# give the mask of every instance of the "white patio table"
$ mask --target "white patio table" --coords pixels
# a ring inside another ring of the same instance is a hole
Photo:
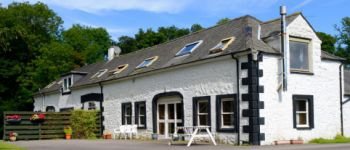
[[[178,138],[188,136],[190,137],[190,139],[187,145],[187,147],[191,146],[192,142],[197,138],[209,138],[215,146],[216,145],[217,145],[214,138],[209,130],[210,126],[186,126],[182,127],[176,127],[176,129],[175,129],[172,140],[174,140],[173,138],[176,137]],[[184,133],[182,134],[178,134],[179,130],[183,130]],[[206,132],[199,132],[203,130]],[[168,144],[170,145],[173,143],[171,142]]]

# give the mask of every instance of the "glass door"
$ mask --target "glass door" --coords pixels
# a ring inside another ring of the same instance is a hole
[[[181,108],[182,106],[180,102],[162,102],[158,104],[158,133],[160,138],[170,138],[170,135],[174,133],[176,127],[182,124],[182,110]]]

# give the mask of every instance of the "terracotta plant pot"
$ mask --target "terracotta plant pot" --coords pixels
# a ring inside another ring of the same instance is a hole
[[[105,139],[112,139],[112,134],[104,134],[103,137]]]
[[[66,134],[65,136],[66,140],[70,140],[71,139],[71,135],[70,134]]]
[[[16,136],[12,136],[8,138],[11,140],[9,141],[16,141]]]
[[[290,143],[293,144],[303,144],[303,140],[290,140]]]

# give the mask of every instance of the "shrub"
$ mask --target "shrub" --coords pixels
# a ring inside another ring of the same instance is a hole
[[[89,111],[83,110],[74,110],[70,118],[70,123],[73,131],[73,138],[84,139],[92,139],[96,138],[96,136],[94,132],[97,128],[96,122],[97,118],[97,115],[98,111],[92,110],[87,110]]]
[[[312,139],[309,143],[323,144],[338,143],[350,143],[350,139],[349,137],[345,137],[341,135],[337,134],[333,139],[328,139],[320,138]]]
[[[65,126],[64,129],[64,133],[67,135],[72,135],[72,128],[69,126]]]

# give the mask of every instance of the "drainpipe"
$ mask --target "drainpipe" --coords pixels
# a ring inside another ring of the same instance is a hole
[[[104,129],[105,128],[103,124],[104,119],[103,114],[104,110],[103,105],[104,98],[103,91],[103,87],[102,82],[97,83],[99,84],[100,90],[101,99],[100,104],[100,121],[101,127],[100,132],[102,137]]]
[[[340,117],[341,121],[340,119],[341,123],[341,135],[344,136],[344,132],[343,119],[343,87],[342,70],[344,64],[342,62],[341,65],[339,67],[339,74],[340,90]]]
[[[287,70],[286,72],[287,66],[287,48],[286,29],[286,6],[282,6],[280,7],[281,23],[281,50],[283,58],[282,61],[282,65],[283,71],[282,75],[283,77],[283,81],[282,85],[283,87],[283,91],[287,91]]]
[[[237,103],[236,109],[238,110],[236,115],[237,117],[237,121],[236,125],[237,131],[237,144],[240,145],[240,89],[239,82],[240,84],[239,79],[239,60],[238,58],[233,55],[235,54],[231,54],[232,58],[236,61],[236,79],[237,87],[236,85],[237,91],[236,97]]]

